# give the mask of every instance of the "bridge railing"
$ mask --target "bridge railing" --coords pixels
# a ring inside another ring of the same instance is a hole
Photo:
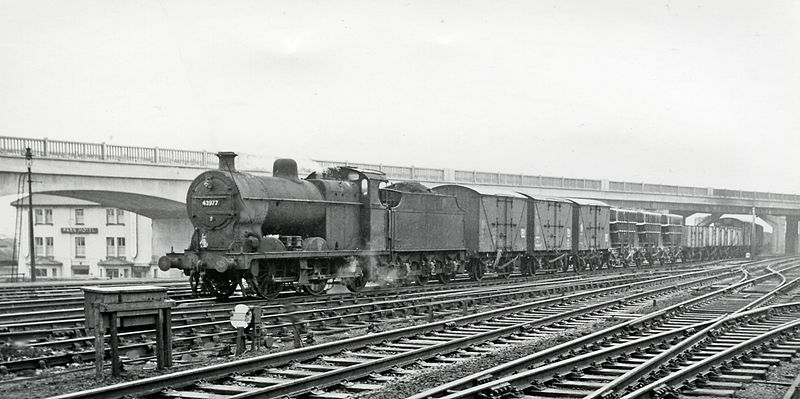
[[[758,200],[788,202],[800,202],[800,195],[671,185],[653,184],[636,182],[608,181],[547,176],[430,168],[320,160],[314,160],[323,168],[342,165],[349,165],[361,168],[382,171],[393,179],[421,180],[432,182],[443,182],[571,189],[593,191],[606,191],[684,196],[727,198],[745,200]],[[85,160],[94,160],[129,163],[175,165],[202,167],[214,167],[218,163],[214,152],[115,145],[100,143],[93,143],[0,136],[0,155],[22,157],[26,148],[31,147],[34,157]],[[243,160],[248,159],[252,170],[269,171],[272,158],[243,154]],[[259,166],[262,162],[267,164]]]

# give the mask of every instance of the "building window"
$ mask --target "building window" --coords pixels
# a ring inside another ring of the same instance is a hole
[[[45,237],[45,256],[51,258],[55,257],[54,256],[54,238],[52,237]]]
[[[85,258],[86,254],[86,248],[85,237],[75,237],[75,254],[76,258]]]
[[[44,250],[44,241],[43,237],[36,237],[34,238],[35,246],[35,257],[39,257],[43,256]]]
[[[53,224],[53,216],[52,209],[34,209],[34,224]]]
[[[120,225],[124,225],[124,219],[125,211],[121,209],[107,209],[107,225],[113,225],[115,224]]]
[[[75,224],[78,225],[83,225],[84,223],[84,209],[75,209]]]
[[[38,268],[38,266],[35,270],[35,275],[38,277],[47,277],[48,273],[46,268]]]
[[[115,239],[112,237],[106,237],[107,253],[107,257],[114,257],[116,256],[116,252]]]
[[[118,237],[117,240],[117,256],[123,258],[126,256],[126,245],[125,238],[123,237]]]
[[[106,276],[110,278],[118,278],[119,276],[119,270],[115,268],[113,269],[106,269]]]

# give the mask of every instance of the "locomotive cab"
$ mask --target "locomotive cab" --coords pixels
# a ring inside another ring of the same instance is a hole
[[[359,219],[363,240],[367,249],[376,250],[382,250],[386,249],[386,232],[384,218],[385,208],[380,199],[380,191],[381,185],[385,185],[388,181],[384,173],[377,171],[357,169],[345,166],[346,167],[339,167],[346,180],[355,184],[360,190],[360,196],[361,208]]]

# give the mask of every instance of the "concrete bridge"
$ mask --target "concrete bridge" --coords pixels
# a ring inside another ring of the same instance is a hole
[[[33,149],[34,192],[53,194],[93,201],[106,206],[125,209],[153,219],[154,254],[166,251],[171,246],[182,249],[191,231],[185,212],[185,197],[190,182],[202,171],[217,166],[217,158],[211,152],[110,145],[102,143],[90,143],[9,137],[0,137],[0,194],[16,194],[20,176],[27,168],[23,154],[26,147]],[[490,186],[527,187],[547,196],[594,198],[620,207],[665,210],[686,216],[696,213],[720,213],[749,214],[755,208],[758,215],[786,218],[786,230],[786,252],[797,252],[797,226],[800,219],[800,195],[698,187],[504,173],[383,165],[321,160],[306,166],[311,169],[347,164],[363,168],[381,170],[392,180],[414,180],[432,184],[453,183]],[[269,174],[274,158],[240,154],[237,169],[258,174]]]

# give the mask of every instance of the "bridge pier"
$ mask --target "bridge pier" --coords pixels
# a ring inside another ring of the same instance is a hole
[[[770,241],[768,249],[771,254],[783,254],[786,250],[785,246],[786,224],[785,217],[766,215],[757,215],[772,227],[772,233],[770,236]]]
[[[786,254],[794,254],[798,253],[798,224],[800,221],[800,217],[796,216],[786,216],[786,225],[785,244]]]
[[[182,218],[170,218],[152,219],[152,252],[154,261],[174,249],[175,252],[181,252],[188,247],[193,230],[193,228],[187,217]],[[176,268],[170,271],[170,277],[179,278],[183,276]],[[158,270],[159,275],[165,273]]]

